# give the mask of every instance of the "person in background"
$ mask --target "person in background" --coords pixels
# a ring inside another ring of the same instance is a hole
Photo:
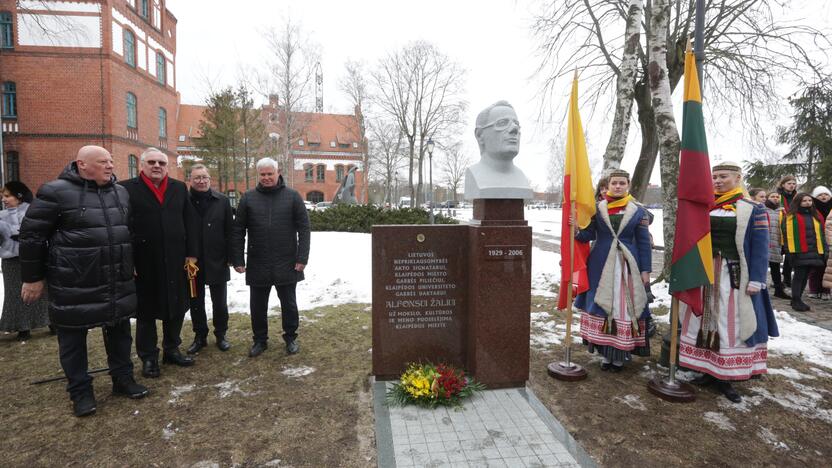
[[[775,290],[774,297],[791,300],[791,296],[786,293],[784,284],[781,274],[781,265],[783,261],[783,256],[780,225],[784,211],[780,204],[781,195],[776,191],[773,191],[767,195],[765,206],[769,222],[769,268],[773,284]]]
[[[650,314],[646,287],[649,283],[652,264],[652,253],[649,236],[649,218],[647,210],[629,194],[630,178],[628,173],[622,170],[614,170],[609,175],[605,199],[598,204],[598,211],[586,228],[576,232],[575,240],[579,242],[595,241],[587,263],[589,282],[589,290],[576,296],[575,306],[581,310],[581,335],[590,352],[597,352],[602,358],[601,371],[621,372],[625,362],[631,360],[631,355],[649,356],[648,321]]]
[[[232,345],[225,339],[228,326],[227,282],[230,278],[229,267],[233,217],[230,202],[226,196],[210,188],[210,175],[207,167],[201,164],[197,164],[191,167],[190,182],[190,198],[195,210],[200,228],[197,232],[199,248],[198,255],[201,265],[197,273],[196,282],[197,297],[191,299],[191,311],[192,325],[195,336],[194,341],[187,350],[187,354],[196,354],[207,345],[208,326],[205,308],[205,286],[208,285],[211,295],[214,332],[217,348],[226,352]]]
[[[600,202],[605,200],[605,196],[607,192],[608,181],[608,177],[604,177],[600,178],[597,184],[595,195],[596,202]]]
[[[680,307],[682,330],[679,359],[681,365],[703,374],[691,381],[697,385],[713,385],[731,402],[738,403],[743,400],[731,382],[749,380],[752,376],[767,373],[767,338],[779,335],[769,297],[765,288],[769,232],[768,218],[763,207],[745,198],[742,186],[742,170],[739,164],[725,161],[712,168],[714,204],[710,212],[712,262],[714,266],[714,285],[703,288],[703,310],[698,314],[684,302]]]
[[[23,341],[31,337],[31,330],[49,326],[48,311],[48,303],[46,299],[42,298],[29,305],[24,304],[18,294],[12,293],[21,289],[21,268],[19,256],[19,231],[21,223],[33,199],[32,193],[26,185],[18,181],[10,181],[2,188],[2,201],[5,208],[0,213],[0,258],[2,258],[2,269],[4,292],[2,315],[0,319],[0,332],[17,332],[17,339]],[[54,329],[50,325],[50,332]]]
[[[827,259],[825,271],[822,282],[823,287],[827,288],[832,289],[832,255],[827,255]],[[832,216],[828,216],[825,223],[825,239],[828,246],[832,245]]]
[[[763,205],[767,199],[767,194],[765,190],[761,188],[751,188],[749,191],[749,196],[751,200],[758,204]]]
[[[781,222],[781,240],[786,251],[786,256],[795,271],[792,278],[791,305],[794,311],[804,312],[812,309],[802,301],[802,295],[805,288],[810,270],[824,265],[824,256],[827,251],[826,242],[823,231],[824,221],[819,212],[815,209],[812,196],[804,191],[795,195],[788,213]]]
[[[90,328],[102,327],[105,349],[113,393],[135,399],[144,398],[149,392],[147,388],[135,382],[130,352],[132,343],[130,320],[136,313],[136,288],[133,275],[133,254],[129,226],[129,203],[127,190],[115,183],[113,158],[106,149],[96,146],[84,146],[56,180],[46,183],[41,187],[20,227],[21,297],[24,303],[31,303],[43,295],[45,286],[49,288],[50,320],[56,326],[60,361],[68,382],[67,386],[75,415],[79,417],[95,414],[96,406],[91,377],[88,372],[87,335]]]
[[[830,290],[822,285],[822,280],[825,268],[821,266],[810,269],[807,288],[808,290],[808,297],[817,299],[830,300]],[[832,210],[832,193],[826,186],[817,186],[812,192],[812,196],[815,208],[820,214],[824,221],[829,217],[830,210]]]
[[[780,205],[783,210],[784,215],[788,213],[792,201],[796,192],[797,185],[795,176],[791,175],[786,175],[779,180],[776,190],[779,195],[780,193]],[[789,257],[786,256],[783,263],[783,267],[782,271],[783,275],[783,282],[788,285],[790,285],[792,281],[792,266]],[[782,253],[786,254],[785,249]]]

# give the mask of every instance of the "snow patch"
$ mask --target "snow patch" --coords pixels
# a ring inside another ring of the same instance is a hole
[[[788,451],[789,449],[788,445],[783,442],[779,440],[773,432],[767,428],[761,427],[757,434],[762,440],[770,445],[774,446],[776,450]]]
[[[218,389],[219,394],[219,398],[223,399],[235,394],[238,394],[245,397],[254,396],[260,392],[250,392],[242,390],[241,386],[255,379],[257,377],[251,377],[240,381],[230,380],[214,385],[214,387]]]
[[[794,369],[787,367],[783,368],[768,368],[766,373],[773,375],[781,375],[788,379],[793,380],[812,379],[816,379],[816,376],[804,374]]]
[[[171,398],[167,403],[174,404],[178,403],[181,396],[192,391],[196,389],[196,385],[192,384],[186,384],[188,385],[177,386],[173,387],[170,393]]]
[[[177,428],[173,427],[173,423],[171,420],[162,430],[162,438],[165,440],[169,440],[180,430]]]
[[[556,324],[548,312],[533,312],[531,315],[531,345],[538,347],[547,347],[552,345],[561,344],[565,338],[566,330],[566,324]],[[573,316],[572,339],[574,343],[582,343],[579,333],[579,316]]]
[[[719,428],[726,431],[736,431],[735,426],[731,422],[729,418],[723,413],[715,412],[706,412],[702,415],[704,420],[711,423],[715,425]]]
[[[785,311],[775,311],[780,337],[771,338],[768,343],[769,350],[777,354],[801,356],[805,360],[817,365],[832,369],[832,331],[802,322],[798,320]]]
[[[203,460],[205,461],[200,461],[193,464],[190,468],[220,468],[220,463],[209,460]]]
[[[641,401],[639,395],[629,394],[622,397],[614,397],[613,400],[621,403],[633,409],[641,411],[646,411],[647,409],[645,405]]]
[[[281,374],[291,378],[297,378],[308,375],[316,371],[316,369],[312,367],[304,366],[299,367],[285,367]]]
[[[755,406],[760,404],[766,399],[778,404],[784,408],[793,410],[802,416],[812,419],[817,419],[832,424],[832,410],[819,407],[824,401],[823,395],[815,389],[801,384],[793,383],[801,394],[787,393],[780,393],[774,394],[762,387],[752,387],[751,391],[756,394],[750,403]]]

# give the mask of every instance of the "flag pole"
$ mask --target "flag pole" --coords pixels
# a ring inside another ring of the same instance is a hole
[[[572,363],[571,359],[572,345],[572,339],[571,335],[573,312],[573,286],[575,246],[575,224],[577,220],[575,199],[577,191],[573,189],[572,182],[570,180],[570,212],[569,221],[571,225],[569,231],[569,275],[567,281],[567,303],[564,311],[566,315],[565,356],[564,361],[550,363],[547,367],[548,374],[555,379],[565,381],[578,381],[587,378],[587,372],[582,366]],[[573,78],[573,81],[577,79],[578,73],[576,68]]]
[[[685,403],[695,401],[696,397],[695,391],[689,384],[682,382],[676,381],[677,359],[678,325],[679,305],[679,300],[674,296],[671,303],[670,321],[671,333],[671,340],[669,360],[669,374],[667,379],[656,377],[650,380],[647,385],[648,390],[653,394],[666,401],[677,403]]]

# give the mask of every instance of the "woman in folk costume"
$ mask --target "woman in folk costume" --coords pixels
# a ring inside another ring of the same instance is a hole
[[[650,218],[647,210],[633,199],[629,192],[630,178],[628,172],[616,170],[609,175],[608,188],[604,200],[599,203],[597,212],[586,229],[578,230],[575,237],[576,241],[585,242],[596,241],[588,258],[589,290],[577,296],[575,304],[581,311],[581,335],[590,352],[598,352],[602,357],[601,369],[605,371],[620,372],[625,361],[630,360],[632,353],[642,356],[649,356],[649,341],[647,337],[647,324],[650,313],[645,285],[649,284],[652,258],[648,227]]]
[[[767,341],[769,336],[778,336],[777,327],[765,285],[769,254],[769,229],[767,215],[763,207],[743,197],[741,168],[737,163],[723,162],[713,167],[713,183],[715,194],[715,202],[710,213],[714,279],[714,285],[704,288],[704,311],[698,315],[685,304],[681,304],[682,333],[680,347],[680,365],[704,374],[692,381],[699,385],[714,385],[730,401],[737,403],[742,399],[730,382],[747,380],[753,375],[766,373]]]
[[[791,306],[793,310],[801,312],[810,311],[810,307],[802,301],[802,295],[807,283],[808,276],[812,269],[823,267],[824,263],[824,257],[827,251],[823,230],[824,220],[821,214],[816,211],[812,197],[807,193],[798,193],[793,200],[788,213],[781,221],[781,241],[786,251],[786,258],[790,261],[793,268]]]

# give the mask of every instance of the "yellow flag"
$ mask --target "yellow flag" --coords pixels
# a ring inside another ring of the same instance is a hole
[[[578,105],[578,82],[577,75],[573,79],[569,110],[564,172],[564,211],[571,207],[571,203],[575,203],[576,218],[579,228],[585,228],[596,211],[596,206],[584,135]]]

